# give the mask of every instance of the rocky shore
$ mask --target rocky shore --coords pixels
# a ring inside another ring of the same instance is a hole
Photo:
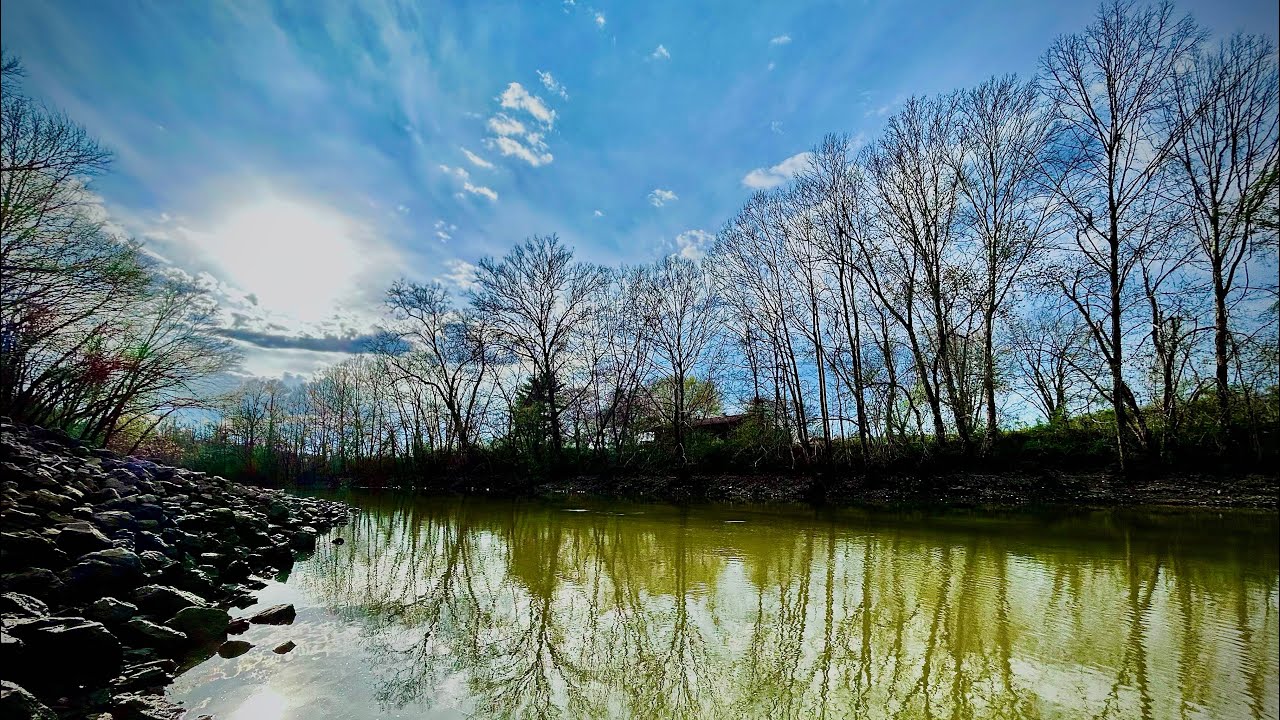
[[[0,421],[0,718],[94,718],[98,720],[177,720],[187,711],[166,701],[161,692],[180,668],[217,653],[230,656],[244,652],[248,643],[227,638],[247,629],[250,622],[279,624],[293,621],[293,606],[277,606],[248,617],[234,617],[236,609],[254,604],[254,591],[265,586],[263,579],[288,570],[299,554],[314,550],[318,535],[347,522],[353,510],[340,502],[292,496],[87,447],[61,433]],[[287,643],[274,650],[288,653]]]

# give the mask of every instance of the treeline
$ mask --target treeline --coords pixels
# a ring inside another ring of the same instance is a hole
[[[674,256],[637,269],[582,264],[555,236],[530,238],[500,259],[484,258],[461,305],[440,285],[398,284],[389,291],[387,332],[368,353],[297,389],[252,383],[234,398],[211,438],[185,444],[218,447],[256,468],[281,456],[341,476],[361,462],[422,472],[479,465],[519,471],[874,467],[938,457],[971,461],[1029,455],[1060,463],[1094,459],[1130,466],[1166,461],[1265,463],[1277,423],[1277,68],[1275,47],[1261,36],[1237,35],[1218,43],[1171,6],[1111,2],[1084,31],[1055,40],[1036,78],[999,77],[946,95],[910,98],[869,144],[829,135],[787,186],[757,194],[723,227],[701,262]],[[725,405],[741,407],[742,415],[704,423]]]
[[[214,301],[185,277],[154,261],[141,246],[115,231],[86,183],[109,166],[110,154],[69,118],[24,94],[21,87],[22,69],[17,59],[4,56],[0,94],[0,414],[22,421],[66,430],[88,441],[129,451],[167,417],[179,410],[207,402],[207,379],[234,366],[237,357],[231,346],[212,332],[216,322]]]
[[[610,268],[581,262],[554,235],[531,237],[500,258],[483,258],[470,285],[456,298],[443,285],[400,282],[388,291],[386,323],[367,351],[298,386],[255,379],[215,404],[218,421],[191,426],[165,421],[144,446],[152,454],[219,472],[279,481],[317,477],[416,478],[489,471],[527,477],[563,472],[817,470],[1001,464],[1031,457],[1047,464],[1108,463],[1126,470],[1155,463],[1231,464],[1256,469],[1275,459],[1278,399],[1276,252],[1280,211],[1276,48],[1265,38],[1243,34],[1218,42],[1171,6],[1109,2],[1086,30],[1054,41],[1036,78],[997,77],[970,89],[908,100],[870,143],[832,135],[814,147],[806,168],[783,187],[757,193],[722,228],[701,258],[669,257],[647,266]]]

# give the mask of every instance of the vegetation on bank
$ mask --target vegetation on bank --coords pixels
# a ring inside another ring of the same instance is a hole
[[[70,121],[12,90],[18,67],[6,62],[3,157],[3,361],[0,365],[0,414],[61,428],[92,441],[241,479],[275,483],[342,480],[430,485],[479,474],[528,480],[565,475],[755,473],[890,475],[903,471],[1068,469],[1266,471],[1274,467],[1280,411],[1276,264],[1280,203],[1280,116],[1275,47],[1265,38],[1242,34],[1217,42],[1171,5],[1108,1],[1088,28],[1054,41],[1036,78],[995,77],[974,88],[907,100],[870,143],[833,135],[822,140],[789,184],[755,193],[713,238],[687,238],[678,254],[641,267],[606,267],[580,261],[555,235],[530,237],[500,258],[484,258],[461,287],[400,281],[387,291],[383,324],[365,351],[302,382],[253,379],[214,397],[199,386],[235,364],[207,291],[114,234],[83,180],[103,167],[107,155]]]

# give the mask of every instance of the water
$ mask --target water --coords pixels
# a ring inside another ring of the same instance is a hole
[[[1276,514],[1083,512],[1047,516],[814,511],[719,505],[685,508],[637,504],[417,498],[383,495],[350,498],[364,510],[355,524],[332,533],[348,541],[338,547],[323,540],[316,554],[262,592],[262,605],[292,601],[299,614],[293,626],[255,626],[242,637],[256,646],[238,659],[212,658],[181,675],[169,692],[188,707],[223,719],[612,717],[767,718],[1278,718],[1278,526]],[[298,644],[290,654],[276,656],[271,649],[289,639]]]

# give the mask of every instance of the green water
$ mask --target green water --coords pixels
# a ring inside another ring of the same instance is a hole
[[[255,626],[242,637],[256,646],[238,659],[211,658],[180,677],[169,692],[191,709],[223,719],[611,717],[660,718],[1278,718],[1278,526],[1276,514],[1099,512],[1022,515],[837,512],[720,505],[685,508],[639,504],[412,498],[384,495],[349,498],[364,510],[356,522],[331,534],[347,541],[337,547],[323,540],[316,554],[263,591],[262,605],[292,601],[299,613],[293,626]],[[289,639],[298,646],[279,656],[271,649]]]

